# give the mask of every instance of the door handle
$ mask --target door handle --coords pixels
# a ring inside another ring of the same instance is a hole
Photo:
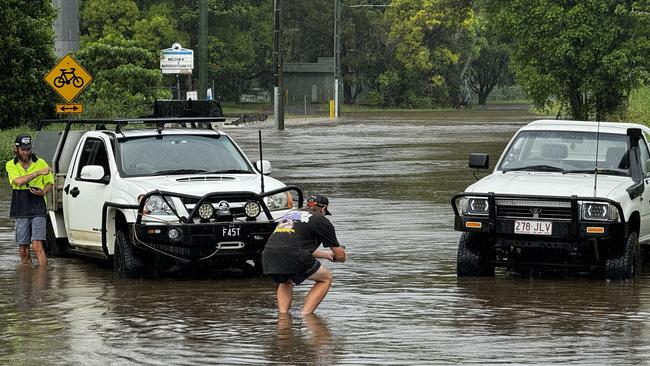
[[[69,184],[65,186],[64,191],[67,195],[69,192],[70,185]]]
[[[76,187],[74,187],[74,189],[73,187],[71,191],[70,189],[70,194],[71,194],[73,198],[78,196],[80,192],[78,188]]]

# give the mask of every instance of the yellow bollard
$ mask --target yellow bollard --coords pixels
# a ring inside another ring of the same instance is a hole
[[[330,100],[329,107],[330,107],[329,111],[330,109],[329,117],[330,119],[334,119],[335,115],[335,109],[334,100]]]

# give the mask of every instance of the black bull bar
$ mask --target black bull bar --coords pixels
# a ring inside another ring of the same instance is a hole
[[[236,198],[240,201],[254,201],[258,203],[269,221],[274,220],[263,198],[285,192],[293,191],[297,193],[298,199],[298,203],[297,207],[303,207],[304,201],[304,194],[300,187],[293,185],[287,186],[258,194],[250,191],[226,192],[214,192],[201,196],[190,195],[181,193],[156,190],[147,193],[141,197],[139,204],[125,204],[110,202],[105,202],[102,209],[102,225],[101,234],[102,248],[108,259],[109,255],[106,235],[107,229],[107,223],[108,209],[111,208],[137,210],[137,216],[135,224],[141,224],[144,213],[144,206],[148,198],[155,195],[161,196],[164,201],[171,209],[178,219],[180,224],[189,225],[194,225],[193,219],[198,216],[198,209],[203,202],[215,200],[226,200]],[[168,201],[167,197],[177,197],[181,199],[197,200],[193,209],[188,211],[188,217],[180,216],[174,206]],[[224,222],[219,223],[224,225]]]
[[[571,219],[569,228],[569,232],[572,237],[579,237],[580,225],[581,221],[586,221],[580,219],[579,204],[580,201],[599,202],[612,204],[617,210],[619,215],[620,224],[626,227],[626,222],[623,210],[620,203],[607,198],[587,197],[583,197],[574,195],[569,197],[563,196],[544,196],[524,195],[508,194],[482,193],[462,192],[454,195],[451,199],[451,205],[453,209],[455,217],[454,224],[456,230],[463,231],[461,223],[463,217],[459,211],[457,204],[458,200],[463,197],[472,197],[487,198],[488,202],[488,214],[485,216],[471,216],[472,220],[477,219],[487,221],[488,226],[486,231],[491,234],[495,234],[497,230],[496,199],[516,199],[533,200],[556,201],[569,201],[571,205]]]

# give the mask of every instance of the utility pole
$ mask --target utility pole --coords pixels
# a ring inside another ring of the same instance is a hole
[[[339,0],[335,0],[334,15],[334,110],[334,114],[335,118],[339,118],[339,90],[340,68],[340,7]]]
[[[207,99],[207,55],[208,23],[208,0],[199,0],[199,17],[198,52],[198,99],[203,100]]]
[[[55,53],[59,58],[64,56],[70,52],[75,52],[79,50],[80,42],[79,21],[78,0],[52,0],[52,4],[55,9],[57,9],[57,16],[53,23],[53,27],[55,34]]]
[[[274,0],[274,46],[273,51],[274,73],[274,88],[273,92],[274,98],[274,116],[276,128],[279,130],[284,130],[284,112],[282,96],[283,88],[283,80],[281,42],[281,17],[282,7],[281,0]]]

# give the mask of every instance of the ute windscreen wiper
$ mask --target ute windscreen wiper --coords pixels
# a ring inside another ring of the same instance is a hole
[[[542,165],[534,165],[524,166],[512,168],[506,168],[502,170],[505,174],[505,172],[516,171],[545,171],[558,172],[562,172],[566,171],[562,168],[556,166],[548,165],[540,164]]]
[[[229,169],[225,170],[221,170],[206,172],[209,174],[238,174],[236,173],[248,174],[253,173],[249,170],[235,169]]]
[[[629,176],[629,175],[628,171],[619,169],[600,168],[599,166],[598,170],[598,174],[613,175],[625,176]],[[576,169],[574,170],[565,170],[564,173],[595,173],[595,169]]]
[[[158,171],[152,174],[153,175],[166,175],[185,174],[189,174],[202,173],[207,172],[206,170],[202,169],[173,169],[169,170],[166,170]]]

